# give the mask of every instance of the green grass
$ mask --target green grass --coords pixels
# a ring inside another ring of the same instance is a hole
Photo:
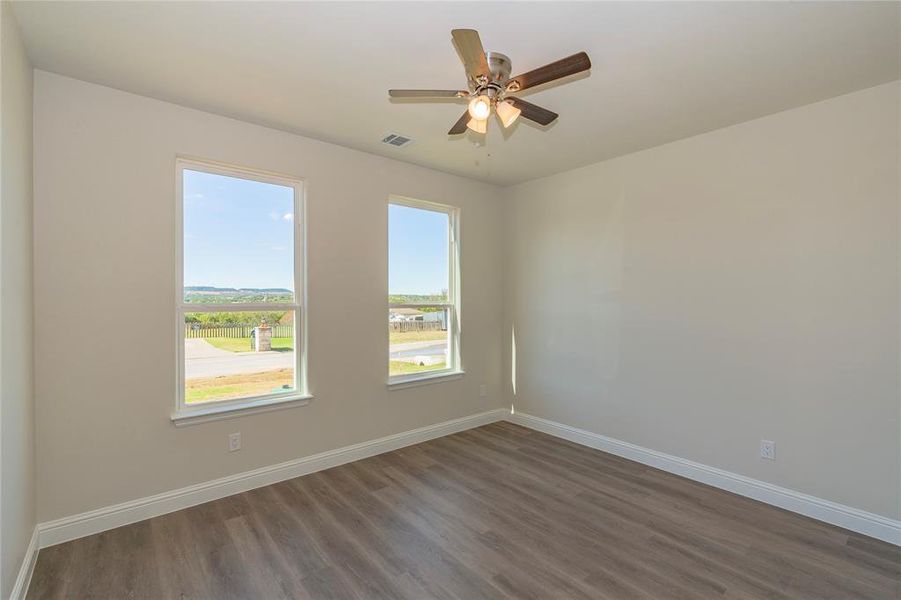
[[[293,369],[279,369],[271,371],[257,373],[241,374],[192,379],[186,381],[185,390],[185,400],[187,404],[255,396],[276,392],[285,392],[293,389]]]
[[[400,375],[424,372],[429,371],[440,370],[446,368],[446,364],[444,362],[432,365],[422,366],[409,362],[391,360],[393,361],[389,361],[389,375]]]
[[[440,340],[446,340],[447,336],[447,331],[418,331],[396,332],[389,330],[389,343],[394,344],[412,342]]]
[[[233,352],[248,352],[252,350],[250,338],[205,338],[206,341],[217,348]],[[293,338],[284,337],[282,338],[272,338],[272,350],[277,351],[289,351],[293,350]]]

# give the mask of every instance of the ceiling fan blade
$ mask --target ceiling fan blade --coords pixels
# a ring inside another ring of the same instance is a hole
[[[457,135],[461,134],[465,132],[467,128],[467,124],[470,118],[471,118],[467,110],[455,124],[448,132],[449,135]]]
[[[590,69],[592,64],[586,52],[581,52],[512,78],[507,88],[511,91],[520,91]],[[517,85],[510,86],[514,81]]]
[[[459,52],[465,68],[467,75],[470,79],[474,80],[480,75],[489,76],[490,73],[485,53],[478,32],[472,29],[454,29],[451,33],[454,42]]]
[[[521,110],[521,116],[542,125],[547,125],[558,118],[558,114],[548,110],[515,97],[508,96],[506,100],[510,101],[517,109]]]
[[[468,92],[455,90],[431,90],[409,89],[391,89],[388,91],[389,97],[396,98],[462,98],[468,96]]]

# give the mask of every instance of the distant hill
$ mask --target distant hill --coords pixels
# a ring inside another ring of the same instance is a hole
[[[446,290],[441,293],[435,294],[389,294],[388,301],[391,303],[400,304],[405,303],[412,304],[419,303],[442,302],[447,301],[448,296]]]
[[[186,303],[199,304],[229,304],[242,303],[246,304],[261,303],[284,303],[293,301],[293,294],[290,290],[283,288],[223,288],[212,286],[185,286],[184,299]],[[276,319],[280,318],[280,314]]]
[[[291,290],[283,288],[222,288],[211,286],[184,286],[184,292],[197,292],[220,293],[237,293],[241,292],[246,293],[277,293],[292,294]]]

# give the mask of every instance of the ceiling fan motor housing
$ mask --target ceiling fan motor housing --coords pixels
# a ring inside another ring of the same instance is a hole
[[[510,58],[503,54],[495,52],[487,52],[486,55],[492,82],[500,86],[504,86],[509,79],[512,71],[512,64]]]
[[[505,89],[512,71],[512,64],[510,58],[503,54],[495,52],[486,52],[486,59],[488,64],[490,76],[482,81],[477,82],[477,87],[474,91],[474,95],[478,95],[483,94],[488,96],[493,100],[498,98]]]
[[[471,105],[448,132],[448,135],[460,135],[470,128],[485,134],[485,126],[492,109],[496,110],[504,127],[508,127],[520,116],[543,126],[549,125],[559,117],[556,113],[525,101],[510,94],[558,80],[591,69],[590,59],[584,51],[518,75],[511,80],[512,64],[509,56],[496,52],[485,52],[478,32],[473,29],[452,29],[451,36],[467,75],[467,90],[444,90],[390,89],[389,94],[390,98],[424,99],[428,98],[453,100],[466,99]]]

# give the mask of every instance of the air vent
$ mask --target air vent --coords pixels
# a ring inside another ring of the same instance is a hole
[[[404,147],[410,145],[413,141],[411,138],[394,133],[390,133],[382,139],[382,143],[392,146],[397,147]]]

